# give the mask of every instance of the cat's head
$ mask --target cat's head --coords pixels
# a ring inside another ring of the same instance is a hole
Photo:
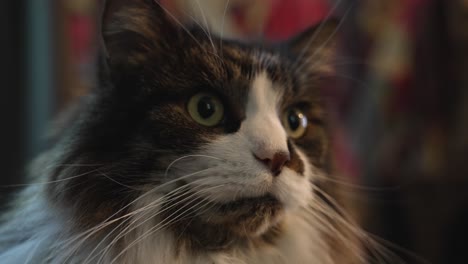
[[[54,175],[55,179],[65,179],[50,189],[51,197],[56,200],[65,201],[77,208],[76,212],[85,223],[99,223],[124,208],[119,215],[135,210],[134,205],[159,205],[158,210],[166,212],[147,216],[175,219],[190,216],[207,225],[216,226],[238,236],[258,236],[280,223],[284,215],[304,207],[313,200],[312,184],[318,171],[324,169],[327,163],[328,143],[323,105],[320,97],[323,77],[330,74],[335,23],[324,23],[287,42],[273,45],[260,44],[256,45],[222,40],[199,27],[189,28],[182,27],[153,0],[132,0],[128,1],[107,1],[102,26],[105,57],[101,66],[101,82],[87,108],[64,145],[65,151],[60,161],[64,164],[85,164],[90,166],[58,167]],[[168,199],[159,201],[164,194]]]

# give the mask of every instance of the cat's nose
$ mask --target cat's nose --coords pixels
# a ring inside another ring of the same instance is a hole
[[[265,153],[261,153],[264,155],[259,155],[255,153],[254,154],[255,158],[268,167],[274,176],[278,176],[281,172],[285,164],[290,160],[290,156],[289,152],[279,151],[275,152]]]

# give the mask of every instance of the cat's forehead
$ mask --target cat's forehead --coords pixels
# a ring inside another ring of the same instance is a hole
[[[219,96],[236,109],[244,109],[254,83],[259,76],[271,82],[270,89],[282,95],[278,101],[278,107],[285,107],[297,102],[311,99],[318,87],[313,81],[304,82],[302,77],[309,75],[307,67],[299,70],[300,66],[293,58],[270,46],[246,44],[241,42],[215,39],[211,41],[206,38],[196,38],[201,41],[189,43],[186,48],[180,50],[176,53],[166,53],[161,60],[161,53],[146,57],[147,63],[142,63],[148,71],[144,76],[149,83],[148,87],[157,94],[159,98],[174,98],[182,101],[199,92],[212,92]]]
[[[209,42],[192,48],[189,57],[186,61],[185,68],[191,73],[189,78],[194,82],[204,82],[218,92],[230,96],[246,96],[252,88],[254,83],[259,77],[267,79],[272,83],[271,88],[282,94],[285,94],[284,100],[291,99],[292,96],[301,94],[301,90],[308,89],[300,83],[300,74],[295,70],[294,63],[287,57],[282,55],[274,50],[264,48],[260,46],[244,45],[241,43],[225,41],[218,45],[213,46]]]

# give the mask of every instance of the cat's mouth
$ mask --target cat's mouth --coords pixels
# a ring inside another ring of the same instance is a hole
[[[278,224],[281,220],[283,218],[284,210],[283,206],[279,200],[270,194],[257,197],[242,198],[229,202],[213,206],[212,209],[204,213],[201,217],[207,224],[221,225],[233,232],[243,236],[257,236],[262,234],[272,227]]]

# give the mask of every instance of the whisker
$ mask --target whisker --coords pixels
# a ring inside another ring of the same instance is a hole
[[[42,244],[43,240],[41,239],[40,241],[36,243],[36,244],[31,250],[28,255],[26,261],[25,259],[25,264],[27,264],[32,263],[33,257],[40,245]]]
[[[114,257],[110,264],[114,263],[121,256],[128,250],[136,244],[150,235],[151,235],[158,231],[168,225],[166,224],[160,225],[172,217],[181,210],[185,208],[188,205],[186,204],[164,219],[157,225],[151,228],[138,238],[125,247],[118,255]],[[223,186],[225,185],[220,185],[218,186],[214,186],[205,190],[205,191],[218,188]],[[203,200],[199,202],[195,205],[198,205],[203,202],[206,202]],[[181,216],[180,214],[179,217]]]
[[[361,261],[365,262],[363,258],[361,253],[362,249],[356,245],[355,240],[354,242],[351,235],[347,235],[344,233],[346,230],[339,229],[338,227],[334,226],[330,219],[326,219],[325,216],[329,216],[333,221],[336,218],[328,215],[328,212],[322,212],[329,208],[318,208],[314,206],[314,208],[307,208],[308,213],[313,216],[313,219],[306,219],[309,223],[313,225],[316,229],[320,230],[326,234],[333,234],[333,239],[337,239],[337,241],[341,241],[351,252],[356,252],[357,256]],[[319,214],[320,211],[323,215]]]
[[[74,179],[88,175],[94,172],[98,172],[100,168],[97,168],[80,174],[78,175],[72,176],[65,178],[57,180],[42,182],[33,183],[23,184],[2,185],[1,184],[0,188],[12,188],[21,187],[36,186],[40,186],[49,184],[58,183]]]
[[[69,163],[71,164],[64,163],[62,164],[52,164],[47,166],[47,168],[67,167],[96,167],[104,165],[104,164],[78,164]]]
[[[352,3],[351,5],[345,12],[343,16],[340,20],[338,24],[332,33],[318,48],[314,50],[314,53],[310,56],[296,68],[296,72],[300,72],[304,66],[311,62],[317,56],[319,56],[319,52],[321,52],[326,46],[335,36],[343,24],[345,20],[350,12],[353,6]],[[316,64],[320,63],[322,62],[316,62]],[[324,23],[320,26],[325,25]],[[311,67],[314,68],[314,67],[315,66]]]
[[[99,172],[100,175],[103,176],[109,180],[119,185],[127,188],[131,190],[139,191],[139,189],[133,187],[122,183],[112,178],[105,173],[103,172]]]
[[[223,45],[223,41],[225,25],[225,20],[227,13],[228,7],[229,9],[230,0],[227,0],[225,6],[223,13],[222,21],[221,26],[220,41],[219,45],[220,45],[221,54],[223,54],[222,50]]]
[[[165,183],[160,185],[155,188],[152,189],[139,197],[130,203],[124,206],[105,220],[104,219],[103,224],[97,226],[90,229],[88,233],[91,232],[96,229],[102,228],[115,222],[116,221],[111,219],[121,212],[145,197],[161,189],[179,181],[185,179],[192,177],[193,177],[199,174],[207,171],[211,169],[209,168],[203,170],[188,174],[184,176],[178,177],[178,178]],[[85,231],[79,235],[75,236],[75,238],[68,239],[68,242],[67,240],[62,243],[63,246],[66,246],[73,242],[81,236],[86,235]],[[105,225],[102,227],[100,226]]]
[[[377,236],[373,234],[369,233],[368,236],[375,242],[384,246],[383,248],[391,248],[404,254],[408,257],[410,257],[415,261],[417,261],[417,263],[426,264],[431,264],[429,261],[418,255],[396,244]],[[400,263],[406,263],[405,261],[400,258],[402,262]],[[393,255],[396,255],[392,252],[389,252]]]
[[[143,207],[136,210],[130,214],[126,215],[132,216],[138,213],[142,212],[144,213],[136,218],[128,218],[122,222],[105,236],[98,245],[105,241],[111,234],[128,221],[131,221],[111,242],[108,247],[110,250],[110,246],[129,233],[133,230],[142,225],[152,219],[149,218],[135,226],[132,226],[136,223],[139,222],[141,218],[145,217],[149,212],[149,210],[167,202],[171,201],[176,200],[183,196],[186,193],[178,193],[186,188],[190,188],[189,184],[180,187],[176,189],[154,201]],[[180,203],[192,197],[186,197],[185,199],[179,202]],[[197,181],[202,181],[205,179],[201,179]],[[171,197],[173,195],[177,195],[179,196]],[[108,250],[102,250],[103,252]],[[164,212],[165,210],[159,211]],[[177,202],[174,206],[178,204]]]
[[[353,82],[362,86],[363,87],[369,89],[367,90],[371,90],[369,84],[364,81],[351,76],[346,75],[341,73],[339,74],[334,72],[333,77],[337,77],[342,79],[349,80]]]
[[[171,167],[176,163],[184,159],[186,159],[192,157],[201,157],[210,158],[222,161],[223,159],[212,156],[207,155],[203,155],[197,154],[199,155],[187,155],[176,159],[170,163],[167,167],[165,171],[164,177],[167,177],[167,175]]]
[[[208,211],[217,206],[219,207],[221,207],[214,202],[214,201],[218,199],[221,196],[217,194],[215,199],[212,199],[216,196],[212,195],[210,195],[206,198],[207,204],[211,204],[212,205],[204,209],[200,212],[193,212],[195,213],[202,214]],[[187,216],[185,217],[179,218],[179,221],[184,220],[188,218],[192,218],[191,219],[180,233],[177,239],[178,240],[180,239],[185,231],[192,222],[194,218],[192,217]],[[211,215],[209,219],[211,219],[212,216]]]
[[[366,242],[362,245],[368,245],[371,247],[365,247],[375,252],[374,257],[381,258],[379,257],[388,258],[392,257],[401,260],[401,258],[391,252],[386,248],[379,244],[370,237],[368,233],[361,229],[357,223],[353,219],[332,197],[322,190],[316,186],[313,186],[314,190],[318,191],[321,195],[325,197],[329,203],[333,206],[334,210],[325,204],[315,203],[311,205],[314,206],[311,210],[318,210],[328,216],[332,219],[340,224],[340,227],[346,228],[350,232],[358,239],[363,242]],[[403,261],[399,263],[405,263]]]
[[[311,44],[315,41],[315,39],[318,35],[323,29],[325,27],[325,23],[321,23],[317,28],[300,52],[297,57],[300,58],[304,57],[308,51],[308,48],[309,50]],[[323,20],[324,21],[326,21],[330,19],[332,15],[341,3],[343,1],[339,0],[335,2],[335,3],[330,10],[327,15]],[[296,67],[300,60],[298,60],[293,64],[293,68]]]
[[[208,32],[208,37],[214,52],[214,54],[216,54],[218,53],[214,44],[213,39],[212,41],[211,31],[210,31],[208,23],[204,11],[201,6],[199,0],[195,0],[195,1],[198,6],[200,13],[201,11],[202,18],[203,18],[206,30],[205,32]]]
[[[158,1],[153,1],[160,6],[160,8],[164,10],[166,14],[170,16],[186,33],[203,49],[203,47],[199,41],[200,40],[196,39],[194,35],[184,26],[182,22],[181,22],[167,9]]]
[[[168,207],[167,207],[160,211],[158,211],[158,213],[162,213],[183,202],[189,199],[194,197],[199,194],[198,192],[193,194],[192,194],[188,197],[186,197],[179,201],[175,203]],[[143,215],[141,215],[137,218],[132,220],[133,221],[129,224],[131,225],[137,223],[135,222],[139,222],[140,219],[143,218],[148,211],[146,210],[156,207],[153,203],[149,203],[151,204],[149,206],[145,206],[145,211],[147,212],[143,212]],[[185,194],[186,193],[179,193],[179,195],[168,200],[164,200],[161,204],[171,201],[176,200],[179,198],[183,197]],[[152,220],[149,218],[144,221],[139,223],[136,227],[140,226],[149,220]],[[200,187],[204,187],[202,186],[197,186]],[[127,231],[126,235],[128,233]]]
[[[150,209],[158,206],[166,202],[165,198],[170,197],[174,194],[177,194],[177,192],[189,187],[188,185],[184,185],[159,198],[147,205],[143,207],[137,209],[119,218],[120,219],[126,218],[110,231],[105,235],[95,247],[88,255],[88,256],[83,263],[87,263],[91,261],[98,256],[101,255],[101,259],[112,246],[118,241],[118,237],[114,238],[105,248],[101,250],[102,254],[100,253],[93,256],[94,252],[98,249],[101,244],[107,241],[107,240],[111,235],[125,224],[130,221],[132,222],[129,225],[136,222],[141,218],[147,213],[146,211]],[[143,211],[143,215],[140,215],[137,219],[132,219],[131,217]],[[119,234],[127,231],[130,228],[127,225]],[[180,196],[172,197],[170,200],[176,199],[182,195],[178,195]],[[101,261],[99,259],[98,263]]]
[[[354,237],[354,241],[350,239],[349,243],[342,243],[345,245],[353,252],[357,252],[350,246],[358,242],[364,247],[358,251],[360,255],[365,253],[364,249],[368,250],[367,254],[362,256],[369,260],[373,259],[378,263],[396,263],[397,259],[399,263],[404,263],[399,256],[396,255],[385,247],[381,245],[375,241],[365,232],[356,226],[350,224],[343,218],[328,208],[324,206],[321,206],[313,208],[326,215],[327,215],[341,227],[342,232],[347,231],[350,237]],[[336,237],[336,232],[331,233]]]
[[[315,173],[314,178],[315,176],[318,180],[323,181],[334,183],[351,189],[362,191],[374,192],[391,191],[396,191],[401,189],[401,186],[387,187],[379,187],[352,183],[345,180],[340,180],[335,178],[331,178],[324,175],[324,173]]]

